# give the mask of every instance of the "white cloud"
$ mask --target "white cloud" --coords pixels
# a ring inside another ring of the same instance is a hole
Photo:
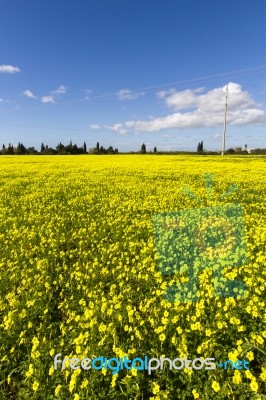
[[[134,91],[134,92],[127,89],[121,89],[117,94],[118,99],[121,100],[132,100],[136,99],[141,96],[145,95],[145,92],[141,91]]]
[[[1,98],[0,99],[0,103],[3,103],[4,100]]]
[[[27,97],[37,99],[37,98],[30,90],[26,90],[21,94]]]
[[[168,107],[172,107],[176,109],[183,109],[192,107],[196,105],[196,101],[197,97],[194,91],[193,91],[189,89],[179,92],[177,92],[172,89],[168,91],[159,92],[157,95],[159,98],[163,99]]]
[[[11,74],[20,72],[20,69],[17,67],[16,67],[9,65],[0,65],[0,73],[9,73]]]
[[[59,94],[65,94],[67,90],[67,88],[63,85],[62,85],[58,87],[59,88],[51,92],[51,94],[56,94],[54,95]]]
[[[125,125],[127,128],[130,128],[134,127],[135,123],[135,121],[127,121],[126,120]]]
[[[205,91],[207,89],[204,87],[200,87],[198,88],[197,88],[193,90],[195,94],[196,93],[201,93]]]
[[[177,111],[183,109],[194,108],[196,107],[200,110],[208,111],[219,111],[224,109],[225,95],[226,86],[222,87],[216,88],[204,94],[197,95],[202,92],[203,88],[193,90],[189,89],[178,92],[172,90],[158,93],[158,96],[163,99],[168,107]],[[234,83],[229,83],[228,87],[229,91],[230,106],[230,110],[237,109],[246,109],[249,107],[257,106],[256,102],[251,98],[248,92],[242,90],[241,85]]]
[[[50,103],[55,103],[55,98],[57,98],[57,96],[61,94],[65,94],[67,90],[67,88],[63,85],[62,85],[57,88],[57,89],[50,92],[50,95],[44,96],[41,97],[41,102],[45,104]]]
[[[84,90],[85,94],[85,98],[86,100],[90,100],[92,92],[93,92],[93,90],[87,89]]]
[[[41,102],[45,104],[49,103],[53,103],[55,102],[53,96],[42,96],[41,98]]]
[[[117,123],[112,126],[105,126],[105,128],[110,129],[117,133],[121,135],[123,135],[127,134],[127,129],[123,128],[122,124],[121,123]]]
[[[145,120],[135,120],[127,121],[123,124],[126,128],[130,128],[136,131],[156,132],[167,129],[178,129],[212,127],[221,126],[224,121],[225,93],[226,86],[216,88],[205,93],[201,93],[206,89],[202,88],[194,90],[189,89],[178,92],[172,89],[171,90],[157,93],[158,97],[164,100],[166,105],[176,111],[185,110],[182,112],[175,112],[166,116]],[[233,125],[266,124],[266,114],[254,100],[247,91],[243,91],[241,85],[234,83],[229,83],[229,105],[227,117],[228,123]],[[123,129],[122,124],[119,129]]]
[[[100,125],[96,124],[91,124],[90,127],[92,129],[99,130],[100,129]]]
[[[164,134],[159,137],[164,138],[174,138],[175,136],[174,135]]]

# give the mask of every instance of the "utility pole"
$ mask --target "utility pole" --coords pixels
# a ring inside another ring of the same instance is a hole
[[[227,119],[228,102],[228,94],[229,96],[228,83],[226,87],[225,103],[224,120],[224,126],[222,142],[222,151],[221,155],[224,156],[225,146],[226,127]]]

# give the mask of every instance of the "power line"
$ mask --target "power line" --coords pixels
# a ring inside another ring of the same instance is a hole
[[[129,94],[137,94],[144,91],[146,92],[151,91],[158,89],[162,89],[167,88],[173,86],[178,86],[191,83],[195,83],[216,81],[219,78],[229,77],[231,75],[251,75],[255,73],[258,73],[266,68],[266,64],[264,64],[259,66],[242,69],[216,74],[213,74],[200,77],[177,81],[171,83],[167,83],[158,85],[149,86],[137,89],[129,90]],[[86,100],[88,101],[106,98],[111,97],[119,97],[119,91],[115,92],[105,93],[99,95],[93,96],[88,95],[88,98],[82,97],[70,100],[67,100],[51,104],[48,106],[52,106],[68,104],[79,102]],[[40,104],[36,105],[27,107],[22,108],[33,108],[41,105]]]
[[[247,73],[250,75],[249,72],[257,72],[260,70],[266,69],[266,64],[258,66],[239,70],[235,70],[227,72],[222,73],[203,76],[204,77],[193,78],[186,80],[177,81],[170,83],[163,84],[145,87],[137,89],[130,90],[130,94],[136,94],[140,92],[146,91],[151,91],[155,89],[161,89],[173,86],[197,82],[202,82],[219,78],[222,78],[226,76],[231,75]],[[117,92],[113,92],[99,95],[95,96],[88,96],[88,100],[100,99],[102,98],[118,96],[119,95],[119,91]],[[84,100],[84,98],[79,98],[71,100],[55,103],[56,104],[63,104],[77,101]]]

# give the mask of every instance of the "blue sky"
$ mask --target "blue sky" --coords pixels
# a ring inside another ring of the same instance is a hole
[[[121,151],[138,150],[144,141],[149,151],[155,146],[160,150],[195,150],[199,141],[203,140],[205,149],[216,150],[221,148],[225,87],[229,83],[229,103],[226,148],[248,144],[248,148],[266,147],[266,30],[265,26],[266,0],[241,1],[227,0],[29,0],[2,0],[0,16],[0,145],[21,141],[25,146],[34,146],[39,150],[41,142],[55,147],[60,141],[66,144],[71,140],[79,145],[86,141],[88,147],[94,147],[97,141],[105,147],[112,145]]]

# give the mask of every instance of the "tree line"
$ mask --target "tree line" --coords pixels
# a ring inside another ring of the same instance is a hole
[[[25,147],[20,141],[17,146],[13,146],[10,142],[7,146],[4,143],[2,146],[2,150],[0,150],[0,155],[13,155],[36,154],[53,155],[60,154],[58,155],[83,154],[118,154],[119,152],[117,148],[113,148],[113,145],[106,148],[97,142],[95,147],[87,149],[87,145],[84,141],[83,146],[79,147],[71,142],[67,145],[65,145],[60,142],[55,148],[50,147],[41,142],[40,152],[33,147]],[[124,154],[192,154],[196,153],[206,155],[217,155],[221,153],[217,151],[207,151],[203,145],[203,141],[199,142],[197,147],[196,152],[190,151],[158,151],[156,145],[151,151],[147,151],[145,143],[142,144],[139,151],[124,152]],[[230,148],[224,152],[227,154],[262,154],[266,154],[266,148],[261,148],[253,149],[248,152],[247,149],[247,145],[245,145],[245,149],[240,148],[242,147]]]
[[[112,145],[107,148],[103,147],[105,146],[100,146],[99,142],[97,142],[96,147],[88,149],[85,141],[83,144],[83,146],[79,147],[75,144],[73,144],[71,140],[68,145],[65,145],[60,142],[55,148],[50,147],[41,142],[40,152],[33,147],[28,147],[28,148],[19,142],[17,147],[10,143],[6,146],[5,144],[2,145],[2,149],[0,152],[1,155],[15,155],[36,154],[44,154],[49,155],[58,154],[62,155],[79,154],[117,154],[119,149],[115,148],[115,150]]]

